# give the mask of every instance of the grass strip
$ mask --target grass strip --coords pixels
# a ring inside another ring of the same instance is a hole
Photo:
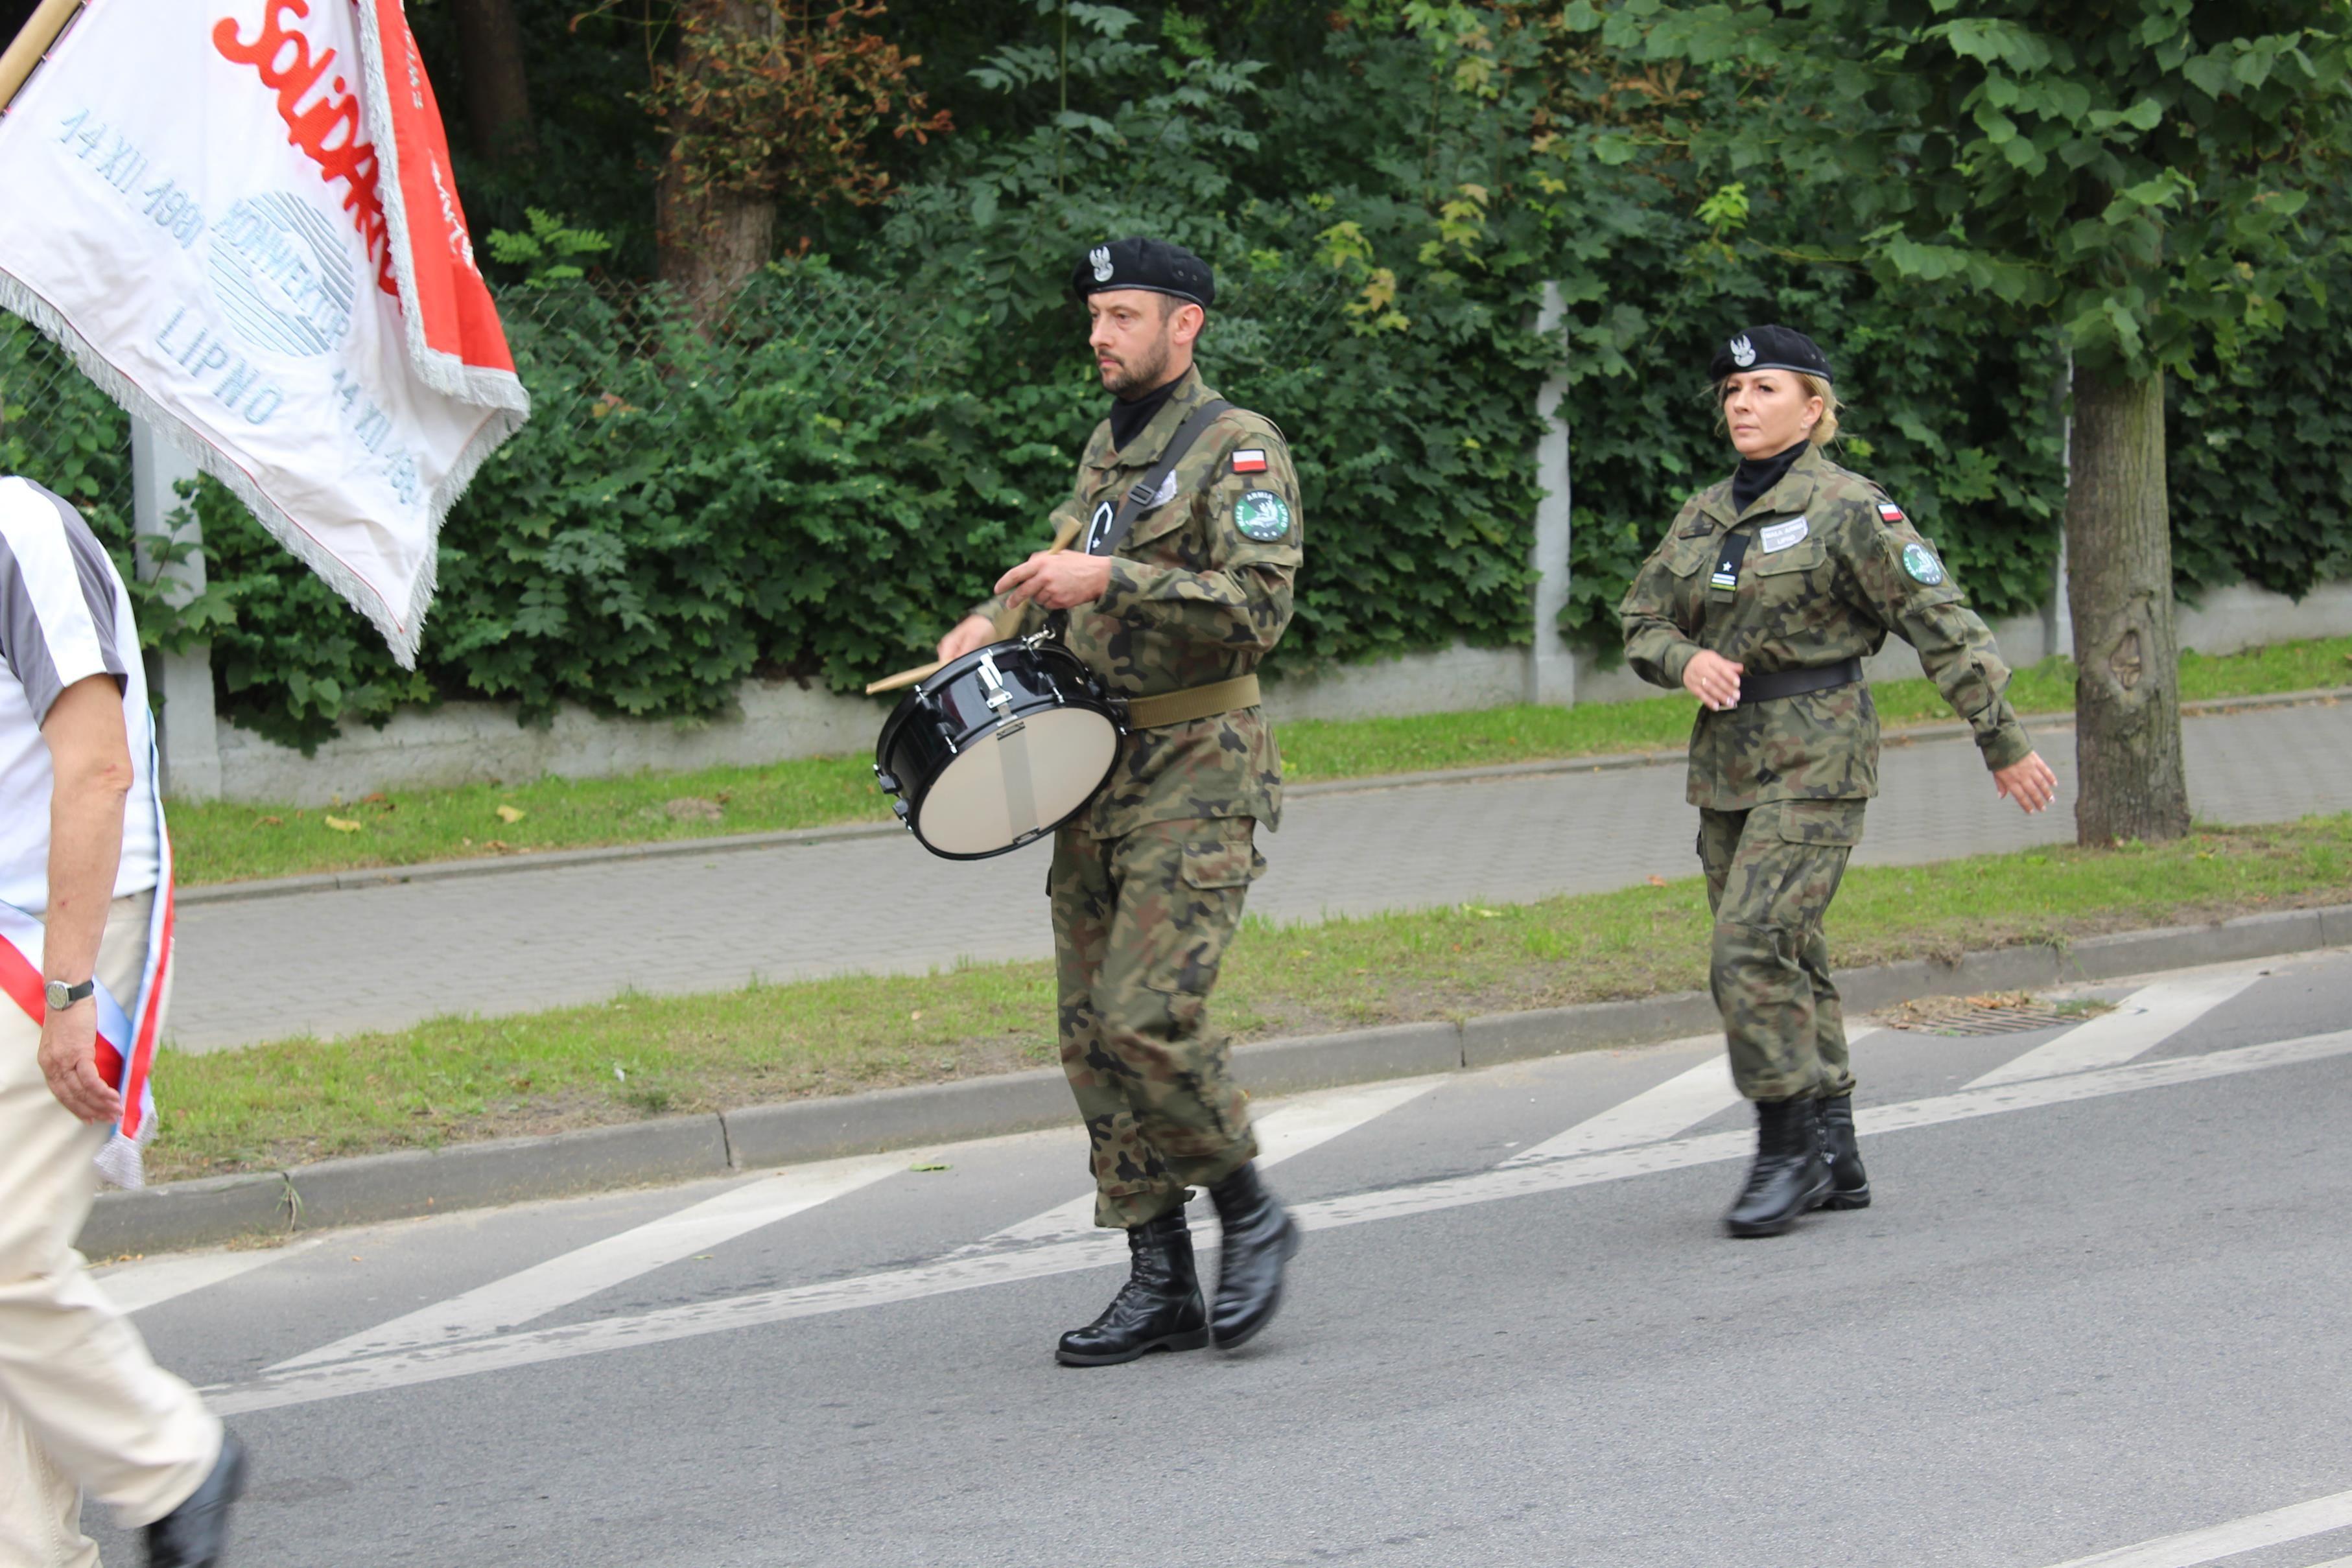
[[[391,792],[326,809],[221,803],[173,806],[172,819],[180,879],[187,884],[422,863],[438,860],[667,841],[888,820],[887,803],[874,784],[867,758],[849,757],[603,779],[543,779],[529,784]],[[1279,732],[1288,778],[1299,782],[1682,747],[1696,704],[1680,694],[1631,702],[1560,707],[1531,706],[1363,721],[1285,723]],[[2185,698],[2246,696],[2338,685],[2352,680],[2352,636],[2283,643],[2222,657],[2183,654],[2180,681]],[[2062,657],[2018,672],[2011,697],[2027,714],[2071,711],[2074,665]],[[1883,721],[1893,727],[1952,717],[1929,681],[1916,679],[1873,685]]]
[[[161,1178],[212,1174],[347,1155],[628,1121],[645,1116],[962,1078],[1053,1062],[1051,967],[1043,961],[969,966],[920,977],[851,977],[678,998],[625,997],[609,1003],[497,1019],[440,1019],[410,1030],[324,1041],[299,1040],[192,1057],[173,1052],[156,1072],[166,1116],[149,1166]],[[1648,995],[1704,987],[1709,923],[1700,881],[1692,878],[1517,905],[1475,905],[1307,924],[1245,923],[1226,960],[1215,1006],[1221,1021],[1238,1040]],[[2205,829],[2178,842],[2099,851],[2056,847],[1897,868],[1859,867],[1849,873],[1829,924],[1836,960],[1845,967],[2352,899],[2352,813],[2271,828]]]

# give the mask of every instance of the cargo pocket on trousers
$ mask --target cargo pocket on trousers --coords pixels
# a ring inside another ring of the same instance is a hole
[[[1238,924],[1248,885],[1263,872],[1265,862],[1253,846],[1253,824],[1246,818],[1234,821],[1229,835],[1200,837],[1181,845],[1181,879],[1192,896],[1184,898],[1171,946],[1145,985],[1160,999],[1171,1041],[1192,1040],[1202,1031],[1208,994],[1214,987],[1227,944]]]
[[[1851,847],[1859,842],[1867,801],[1857,800],[1802,800],[1780,802],[1774,808],[1779,836],[1786,842],[1808,845]]]
[[[1251,833],[1245,831],[1242,836],[1230,840],[1201,841],[1184,844],[1181,854],[1181,873],[1186,885],[1202,891],[1246,887],[1263,873],[1266,862],[1255,848]]]

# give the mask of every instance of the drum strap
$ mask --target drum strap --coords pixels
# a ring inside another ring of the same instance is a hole
[[[1089,555],[1107,556],[1114,553],[1143,512],[1150,508],[1183,456],[1210,423],[1234,405],[1223,399],[1212,399],[1197,406],[1172,434],[1158,462],[1126,493],[1104,528],[1089,529],[1085,548]]]
[[[1128,699],[1129,724],[1131,730],[1168,727],[1259,705],[1261,698],[1259,677],[1253,674],[1161,695]]]

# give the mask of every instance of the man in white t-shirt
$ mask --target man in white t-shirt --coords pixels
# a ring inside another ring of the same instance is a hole
[[[95,1159],[123,1104],[96,1063],[97,985],[131,1009],[141,984],[162,872],[162,828],[150,778],[152,726],[128,593],[104,549],[69,504],[23,478],[0,478],[0,901],[39,921],[40,991],[0,996],[0,1563],[88,1568],[98,1555],[78,1523],[82,1492],[111,1506],[126,1527],[144,1529],[149,1563],[185,1568],[218,1563],[227,1511],[243,1485],[243,1452],[185,1383],[155,1366],[138,1333],[100,1291],[73,1245],[96,1196]]]

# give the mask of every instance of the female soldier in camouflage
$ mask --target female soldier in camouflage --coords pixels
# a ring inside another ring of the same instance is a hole
[[[1690,741],[1687,799],[1701,810],[1697,846],[1715,917],[1709,972],[1738,1090],[1758,1105],[1757,1160],[1726,1221],[1733,1236],[1780,1235],[1811,1207],[1865,1207],[1871,1194],[1855,1143],[1847,1046],[1822,925],[1877,786],[1878,722],[1860,665],[1894,632],[1910,643],[1948,704],[1969,724],[1999,793],[2032,813],[2049,806],[2056,785],[2004,696],[2011,674],[1938,557],[1885,490],[1821,455],[1836,433],[1838,404],[1826,359],[1808,337],[1769,325],[1747,330],[1717,350],[1709,371],[1739,465],[1732,476],[1691,497],[1639,572],[1620,608],[1628,661],[1645,681],[1690,691],[1701,703]]]

